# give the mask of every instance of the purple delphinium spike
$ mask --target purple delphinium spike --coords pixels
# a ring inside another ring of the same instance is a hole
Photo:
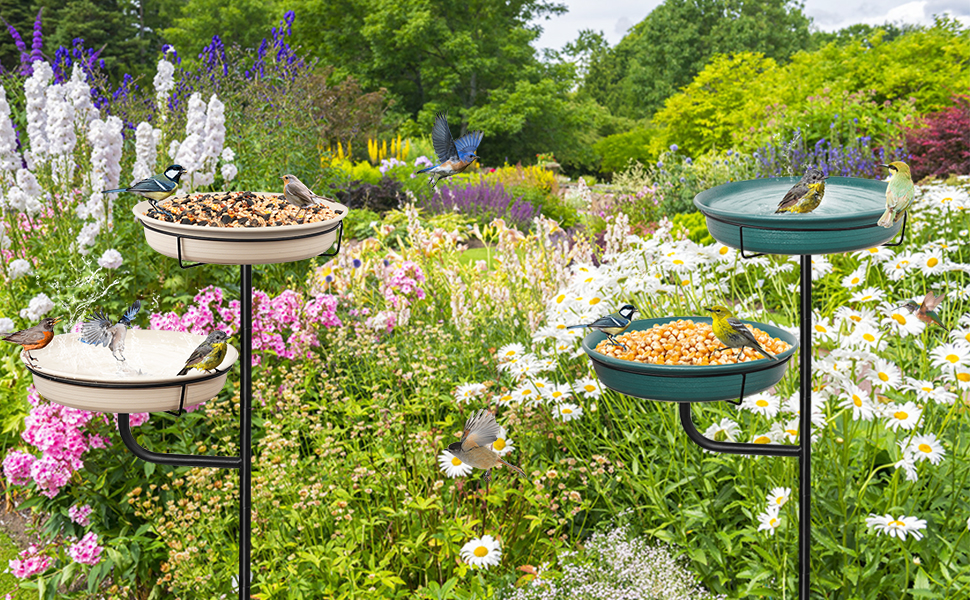
[[[12,25],[5,20],[3,20],[7,27],[8,31],[12,38],[20,54],[20,74],[26,76],[32,75],[32,68],[29,59],[29,53],[26,45],[19,33]]]
[[[31,62],[43,60],[42,51],[43,46],[42,23],[42,17],[43,7],[41,7],[34,23],[32,44],[30,58]]]

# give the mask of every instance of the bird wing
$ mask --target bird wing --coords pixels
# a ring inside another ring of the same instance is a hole
[[[936,309],[936,308],[946,296],[945,292],[938,296],[934,296],[933,292],[931,291],[926,294],[922,303],[922,308],[926,311],[932,311]]]
[[[111,340],[111,336],[109,330],[112,324],[104,311],[96,311],[82,325],[80,341],[87,344],[92,344],[96,346],[101,345],[107,346]]]
[[[458,151],[454,142],[448,125],[447,118],[444,114],[438,112],[432,131],[432,140],[439,164],[458,157]]]
[[[756,339],[753,334],[742,321],[734,317],[727,317],[726,320],[729,325],[740,335],[760,347]]]
[[[791,188],[786,194],[778,205],[778,209],[784,209],[794,205],[809,191],[809,189],[806,184],[800,182]]]
[[[498,437],[501,431],[500,427],[497,423],[494,415],[486,409],[483,409],[477,413],[471,416],[466,422],[461,441],[462,449],[466,451],[477,446],[487,446],[495,441]]]
[[[285,185],[285,191],[295,197],[308,204],[313,204],[314,202],[313,198],[316,197],[303,183],[289,183]]]
[[[625,327],[629,321],[618,315],[611,314],[600,318],[593,322],[587,325],[587,327],[598,328]]]
[[[141,306],[141,301],[136,299],[132,305],[128,308],[118,321],[126,326],[130,325],[131,322],[140,310]]]
[[[886,203],[887,207],[893,207],[901,212],[910,206],[914,196],[915,189],[911,181],[906,181],[900,177],[894,177],[889,183],[887,189]]]
[[[454,142],[459,155],[467,153],[474,153],[481,142],[483,137],[483,131],[474,131],[466,134]]]
[[[2,338],[6,341],[21,344],[30,344],[42,341],[45,337],[44,333],[40,326],[35,326],[30,328],[12,333]]]
[[[167,192],[172,190],[176,187],[174,183],[167,183],[162,181],[155,177],[151,177],[137,182],[127,189],[127,191],[154,192]]]
[[[212,351],[212,346],[207,343],[203,343],[195,349],[187,360],[184,366],[187,367],[199,363]]]

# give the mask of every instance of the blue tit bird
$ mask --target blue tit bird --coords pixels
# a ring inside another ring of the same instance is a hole
[[[615,346],[619,346],[626,350],[626,346],[615,339],[615,336],[619,335],[625,331],[631,323],[633,314],[639,310],[631,304],[627,304],[620,308],[618,312],[602,317],[591,323],[571,326],[566,329],[587,328],[594,329],[605,333],[609,341]]]
[[[931,290],[925,296],[921,304],[919,305],[912,301],[908,301],[899,307],[908,309],[910,313],[916,313],[916,318],[920,321],[929,325],[937,325],[949,333],[949,330],[943,323],[939,315],[935,309],[946,296],[945,292],[936,297]]]
[[[876,224],[887,229],[900,220],[912,203],[915,195],[915,187],[913,183],[909,166],[905,163],[900,161],[895,161],[888,164],[879,166],[889,169],[891,174],[886,193],[886,210]]]
[[[178,187],[180,178],[187,170],[180,165],[174,164],[166,168],[163,173],[139,181],[130,187],[102,191],[102,194],[126,192],[134,193],[147,198],[153,207],[160,212],[168,212],[158,207],[156,202],[163,200],[174,194]]]
[[[141,300],[135,300],[133,304],[127,309],[116,324],[112,324],[103,310],[96,310],[82,326],[80,342],[97,346],[106,346],[110,348],[113,357],[120,362],[125,360],[123,354],[127,329],[141,308]]]
[[[704,307],[703,309],[712,313],[712,327],[715,337],[728,348],[734,348],[741,352],[745,346],[752,348],[771,360],[778,361],[777,356],[762,347],[753,334],[742,321],[734,317],[730,310],[722,306]],[[735,352],[735,359],[739,353]]]
[[[417,173],[430,173],[430,184],[433,191],[438,181],[445,178],[462,172],[475,161],[480,158],[474,153],[484,137],[482,131],[469,132],[454,142],[449,128],[446,116],[439,112],[436,116],[432,132],[432,140],[439,164],[417,171]]]
[[[826,177],[820,169],[812,167],[808,169],[798,183],[789,190],[778,205],[776,213],[788,212],[797,213],[807,213],[815,209],[820,203],[824,194]]]

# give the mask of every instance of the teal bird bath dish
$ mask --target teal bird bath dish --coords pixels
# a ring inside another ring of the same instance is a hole
[[[886,181],[844,177],[831,177],[826,180],[825,193],[820,205],[812,212],[799,214],[774,212],[787,191],[798,182],[797,176],[740,181],[723,184],[699,193],[693,203],[705,215],[709,232],[719,242],[747,253],[794,255],[825,254],[863,250],[886,243],[897,235],[905,221],[901,220],[889,228],[878,227],[876,223],[885,210]]]
[[[591,360],[600,382],[605,386],[617,392],[638,398],[674,402],[709,402],[725,400],[737,400],[744,396],[764,391],[778,383],[787,371],[787,363],[798,348],[798,342],[794,335],[775,326],[751,321],[743,321],[792,346],[778,355],[778,362],[766,359],[727,365],[660,365],[623,360],[599,353],[594,348],[607,337],[599,331],[590,332],[582,342],[583,349]],[[660,318],[634,321],[626,332],[644,330],[681,319],[689,319],[697,323],[711,323],[711,318],[690,316]]]

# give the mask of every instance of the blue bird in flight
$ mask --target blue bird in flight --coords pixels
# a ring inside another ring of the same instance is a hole
[[[438,161],[436,165],[417,171],[417,173],[430,173],[430,184],[433,191],[438,181],[445,178],[462,172],[478,158],[475,151],[483,139],[483,131],[470,132],[454,141],[449,128],[446,116],[439,112],[436,116],[432,132],[432,140]]]

